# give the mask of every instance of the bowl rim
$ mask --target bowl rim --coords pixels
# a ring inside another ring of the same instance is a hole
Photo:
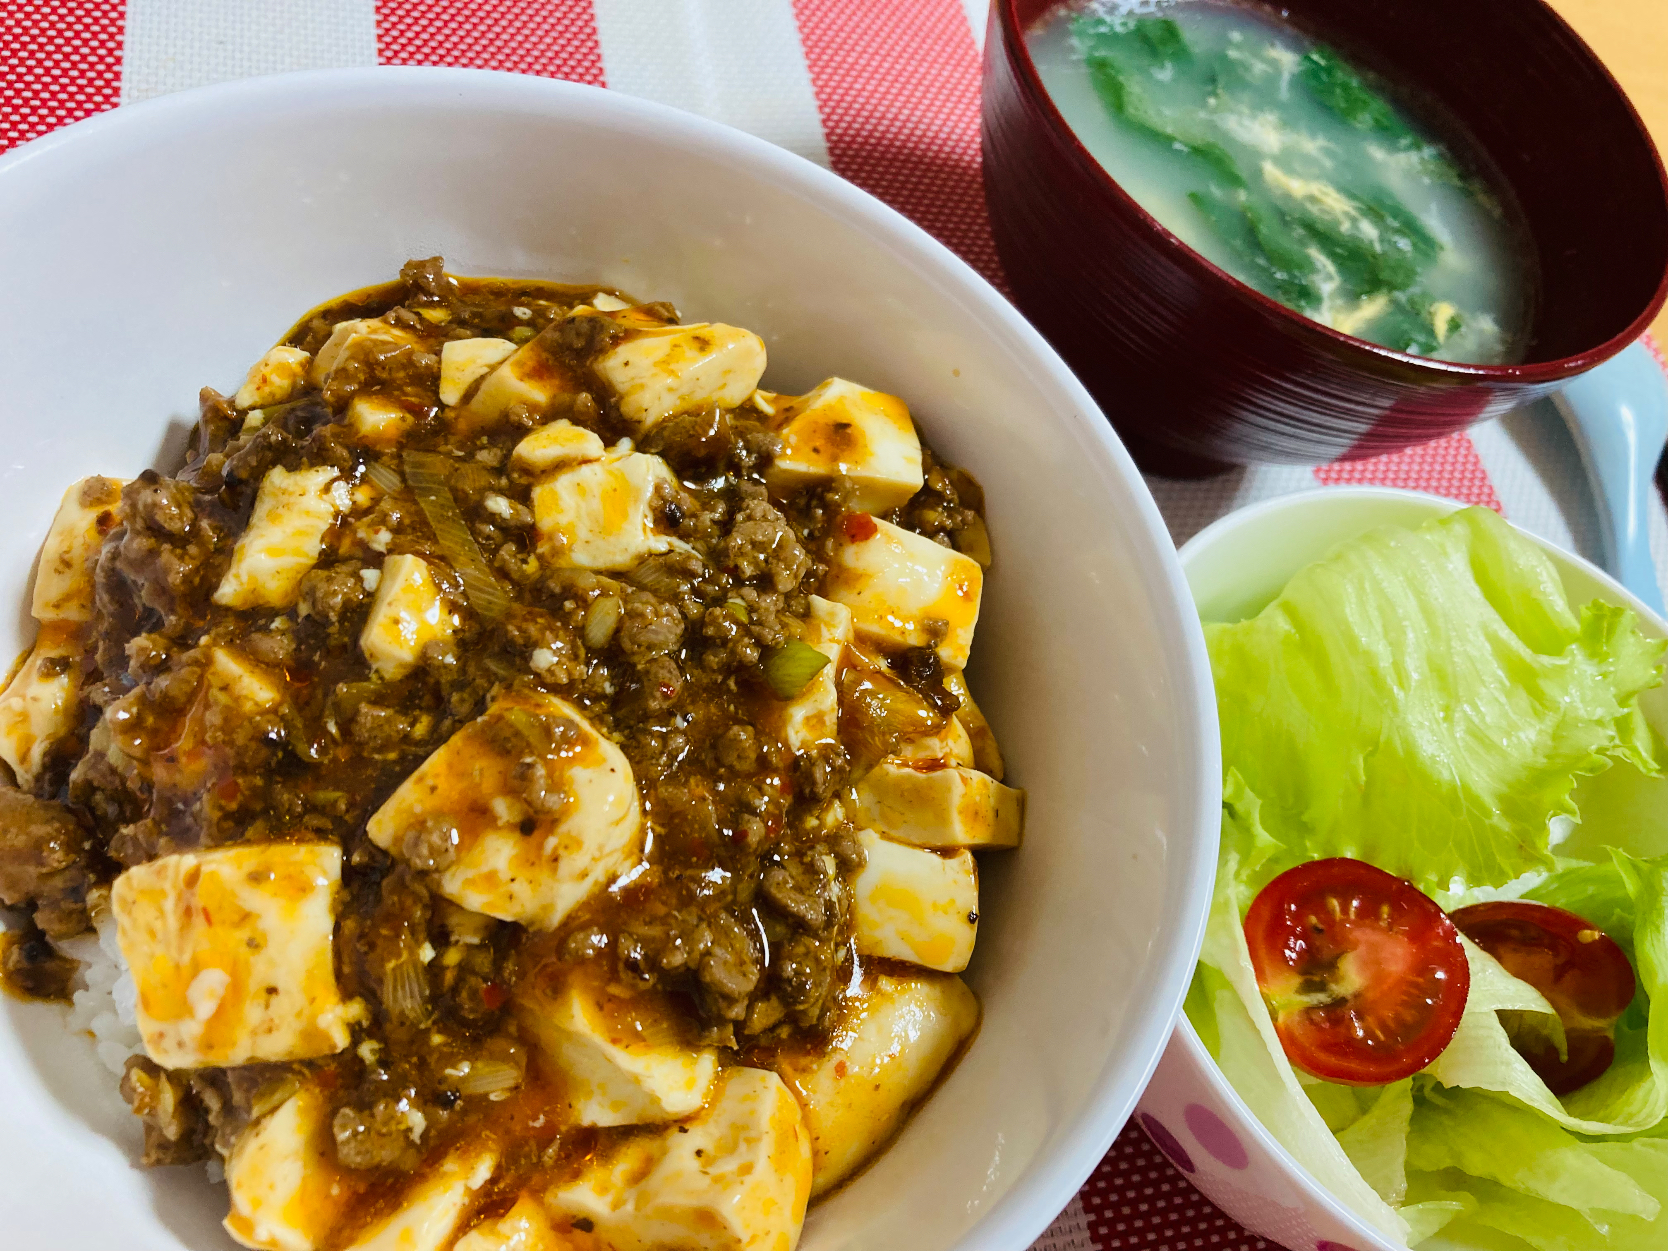
[[[1373,1251],[1407,1251],[1404,1245],[1393,1241],[1361,1219],[1321,1184],[1267,1129],[1234,1088],[1207,1049],[1185,1012],[1179,1013],[1172,1043],[1179,1046],[1216,1096],[1238,1116],[1236,1128],[1259,1144],[1267,1158],[1285,1177]],[[1322,506],[1331,501],[1396,501],[1424,507],[1432,519],[1451,514],[1469,506],[1464,502],[1426,492],[1387,487],[1342,485],[1312,489],[1274,497],[1229,513],[1196,533],[1177,553],[1185,574],[1189,563],[1232,534],[1285,513]],[[1662,636],[1668,637],[1668,619],[1661,617],[1593,562],[1507,520],[1510,525],[1549,555],[1556,565],[1568,565],[1599,582],[1608,598],[1633,610],[1643,623]]]
[[[1177,789],[1192,805],[1169,838],[1192,834],[1192,856],[1172,871],[1180,906],[1173,942],[1145,948],[1152,998],[1129,1006],[1123,1062],[1104,1059],[1086,1097],[1063,1118],[1053,1147],[1039,1154],[955,1244],[957,1251],[1022,1251],[1048,1228],[1093,1172],[1131,1115],[1171,1036],[1202,944],[1217,856],[1221,770],[1215,699],[1203,637],[1169,531],[1134,462],[1092,397],[1048,342],[992,284],[944,244],[892,207],[828,169],[744,131],[663,104],[584,84],[501,71],[446,67],[378,66],[299,71],[231,80],[111,109],[45,134],[0,157],[0,195],[14,192],[25,169],[58,161],[97,160],[103,145],[187,133],[204,116],[231,119],[241,112],[303,99],[447,106],[473,110],[503,106],[537,115],[571,115],[649,129],[800,195],[912,265],[921,280],[967,308],[993,338],[1009,342],[1016,357],[1074,402],[1048,415],[1097,447],[1125,490],[1119,508],[1143,550],[1132,551],[1136,570],[1149,591],[1157,630],[1172,639],[1179,735],[1195,785]]]
[[[1668,263],[1640,312],[1617,334],[1581,352],[1549,360],[1490,365],[1436,359],[1403,352],[1348,335],[1281,304],[1209,260],[1147,211],[1088,150],[1059,110],[1038,72],[1018,17],[1018,0],[994,0],[991,22],[1002,34],[985,52],[986,77],[995,57],[1007,54],[1026,93],[1038,104],[1051,132],[1068,147],[1077,165],[1113,196],[1143,229],[1172,248],[1183,263],[1208,280],[1221,283],[1225,294],[1278,323],[1285,333],[1317,340],[1335,353],[1348,353],[1401,368],[1425,371],[1425,381],[1509,382],[1520,385],[1557,382],[1596,367],[1645,333],[1668,301]],[[1624,107],[1634,132],[1654,162],[1660,199],[1668,206],[1668,167],[1631,99],[1593,50],[1545,0],[1522,0],[1556,23]],[[1048,14],[1073,4],[1078,0],[1051,0]]]

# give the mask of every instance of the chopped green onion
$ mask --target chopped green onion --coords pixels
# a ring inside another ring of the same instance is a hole
[[[725,605],[726,610],[736,619],[745,624],[750,622],[750,614],[747,604],[740,600],[728,600]]]
[[[816,648],[800,640],[790,641],[765,653],[762,663],[766,680],[777,696],[785,700],[795,698],[830,661],[828,656]]]
[[[447,482],[448,458],[438,453],[407,450],[404,454],[405,476],[434,533],[437,544],[460,576],[470,606],[485,619],[495,621],[503,617],[510,604],[509,595],[492,571],[465,522]]]
[[[456,1084],[457,1092],[465,1095],[489,1093],[513,1088],[522,1082],[522,1070],[514,1064],[503,1060],[487,1059],[472,1062]]]
[[[523,344],[529,341],[537,333],[533,327],[527,326],[517,326],[509,331],[509,339],[518,344]]]
[[[371,460],[365,463],[365,477],[385,493],[392,494],[399,492],[403,487],[403,481],[398,471],[383,461]]]
[[[606,646],[613,636],[623,611],[623,605],[619,595],[605,594],[592,601],[585,614],[583,635],[585,646],[595,652]]]
[[[406,950],[396,959],[385,966],[382,1000],[387,1011],[396,1021],[410,1025],[422,1025],[429,1017],[427,980],[420,956],[414,951]]]

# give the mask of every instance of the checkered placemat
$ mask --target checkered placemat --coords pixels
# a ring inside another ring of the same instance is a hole
[[[115,105],[217,81],[286,70],[384,63],[469,66],[559,77],[629,92],[738,126],[830,168],[905,212],[1002,286],[984,205],[979,164],[978,82],[988,0],[125,0],[0,0],[0,151]],[[1596,556],[1596,517],[1570,437],[1548,405],[1537,405],[1482,427],[1392,456],[1319,468],[1266,467],[1241,470],[1201,483],[1150,483],[1178,543],[1230,509],[1264,498],[1332,483],[1374,483],[1418,488],[1489,506],[1558,544]],[[1246,1251],[1271,1245],[1241,1229],[1200,1196],[1136,1128],[1127,1129],[1034,1251]],[[1656,500],[1650,526],[1659,569],[1668,584],[1668,517]]]

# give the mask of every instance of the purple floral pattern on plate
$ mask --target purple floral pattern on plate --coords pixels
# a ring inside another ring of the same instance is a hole
[[[1316,1251],[1355,1251],[1355,1249],[1347,1245],[1328,1239],[1323,1239],[1316,1243]]]
[[[1244,1170],[1249,1164],[1248,1153],[1235,1132],[1215,1113],[1198,1103],[1191,1103],[1185,1108],[1184,1117],[1186,1124],[1196,1139],[1212,1157],[1231,1169]]]

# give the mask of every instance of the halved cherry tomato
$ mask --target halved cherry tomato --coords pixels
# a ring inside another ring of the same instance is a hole
[[[1378,1085],[1399,1080],[1425,1068],[1447,1045],[1458,1026],[1469,992],[1469,968],[1457,929],[1436,903],[1408,882],[1356,859],[1334,858],[1303,864],[1278,876],[1259,893],[1247,915],[1244,928],[1256,977],[1286,1054],[1297,1067],[1325,1080],[1356,1085]]]
[[[1544,1040],[1513,1037],[1514,1046],[1555,1095],[1565,1095],[1589,1083],[1607,1070],[1614,1058],[1613,1026],[1635,997],[1636,983],[1633,969],[1620,946],[1584,918],[1554,906],[1521,900],[1480,903],[1454,911],[1452,920],[1466,936],[1501,963],[1508,972],[1541,991],[1563,1022],[1567,1039],[1567,1057],[1562,1059]]]

